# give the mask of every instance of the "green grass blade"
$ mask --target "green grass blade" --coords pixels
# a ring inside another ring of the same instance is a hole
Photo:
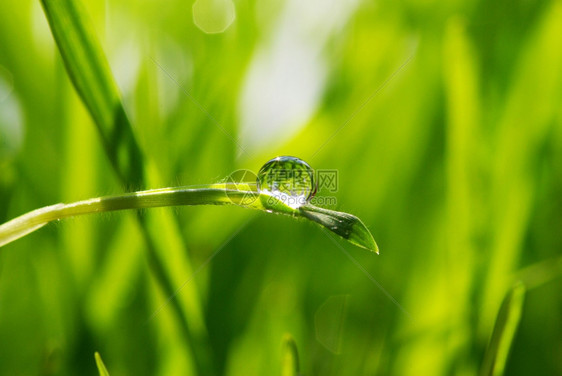
[[[295,218],[302,217],[317,223],[325,227],[355,245],[378,253],[378,247],[370,232],[360,219],[350,214],[320,208],[310,205],[305,205],[298,208],[292,208],[266,194],[236,189],[232,189],[229,184],[214,184],[199,188],[180,187],[176,188],[165,188],[135,192],[122,195],[100,197],[81,201],[69,204],[57,204],[32,211],[5,223],[0,226],[0,246],[7,244],[36,230],[53,221],[80,215],[115,211],[119,210],[188,205],[237,205],[248,208],[261,210],[272,213],[288,215]],[[248,202],[248,196],[256,198]]]
[[[490,342],[484,358],[483,366],[481,372],[481,376],[498,376],[503,375],[509,352],[512,343],[521,317],[523,307],[526,288],[522,283],[517,283],[508,293],[505,297],[497,317]]]
[[[143,184],[143,161],[142,154],[134,138],[132,129],[121,102],[120,97],[106,58],[96,37],[93,26],[89,21],[83,6],[79,1],[71,0],[62,1],[52,0],[41,0],[43,7],[52,32],[63,59],[64,64],[73,84],[94,120],[102,140],[106,152],[122,182],[139,186]]]
[[[357,217],[347,213],[334,211],[317,207],[310,205],[305,205],[300,208],[299,212],[302,216],[319,224],[353,244],[379,254],[379,249],[371,233],[362,221]]]
[[[103,362],[99,353],[97,352],[95,352],[95,359],[99,374],[101,375],[99,376],[109,376],[109,373]]]
[[[124,110],[117,87],[100,44],[95,35],[94,28],[79,0],[41,0],[52,32],[63,59],[67,71],[76,90],[93,118],[106,153],[121,183],[125,186],[145,186],[145,167],[141,150],[136,141],[129,121]],[[211,350],[209,346],[204,324],[201,324],[202,311],[195,287],[188,287],[180,302],[173,300],[172,305],[178,316],[180,328],[187,342],[191,343],[195,365],[199,373],[214,374]],[[186,254],[183,242],[165,243],[159,238],[159,234],[147,224],[147,217],[137,216],[146,244],[151,267],[166,295],[172,295],[175,287],[182,282],[180,276],[190,272],[189,260],[185,258],[180,262],[171,263],[169,259],[172,248],[175,253]],[[176,226],[169,227],[177,239],[181,239]]]
[[[562,256],[545,260],[526,267],[518,272],[514,273],[514,279],[522,281],[526,287],[528,291],[539,287],[554,280],[562,277]]]
[[[506,94],[505,104],[497,123],[494,141],[494,156],[492,160],[490,195],[491,211],[493,218],[490,229],[494,235],[483,295],[480,329],[484,334],[489,331],[488,323],[492,321],[495,314],[495,303],[503,297],[503,287],[510,282],[511,275],[517,268],[517,261],[526,250],[525,233],[533,222],[533,207],[535,198],[542,196],[542,187],[539,179],[541,169],[534,162],[559,128],[560,110],[562,79],[562,15],[562,3],[557,1],[544,6],[532,29],[528,29],[528,35],[518,54],[518,58],[512,73],[511,86]]]
[[[299,359],[297,347],[292,335],[286,334],[283,343],[283,355],[281,369],[281,376],[299,376]]]

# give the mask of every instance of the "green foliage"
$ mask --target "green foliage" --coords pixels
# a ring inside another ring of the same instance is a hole
[[[190,186],[220,181],[238,168],[258,171],[263,162],[277,155],[298,155],[316,169],[338,171],[337,189],[322,188],[316,196],[337,199],[319,209],[301,208],[303,216],[329,226],[344,221],[340,236],[359,225],[351,241],[368,243],[369,228],[383,250],[380,258],[334,242],[314,223],[228,206],[172,207],[113,212],[58,221],[0,248],[0,375],[97,375],[90,355],[100,350],[114,375],[272,375],[294,371],[296,354],[286,348],[282,359],[278,345],[288,331],[298,339],[300,373],[307,375],[470,375],[500,372],[507,375],[562,374],[560,359],[552,349],[562,348],[560,323],[562,218],[562,6],[559,1],[471,2],[269,1],[245,0],[198,4],[204,10],[225,2],[237,14],[223,33],[207,34],[195,24],[216,25],[226,18],[206,20],[193,13],[193,2],[2,0],[0,10],[0,223],[46,205],[163,187]],[[355,213],[362,222],[342,214],[336,221],[325,212]],[[511,289],[519,279],[526,285]]]

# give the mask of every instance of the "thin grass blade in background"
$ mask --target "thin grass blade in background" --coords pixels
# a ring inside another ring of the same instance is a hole
[[[554,131],[560,108],[562,77],[562,37],[562,3],[556,0],[544,8],[535,28],[529,35],[515,69],[509,93],[497,129],[492,173],[491,202],[494,214],[492,221],[494,236],[483,296],[483,309],[480,322],[479,332],[482,336],[489,332],[499,302],[511,282],[510,278],[525,247],[525,237],[532,220],[532,208],[539,194],[541,170],[534,161],[544,148],[544,144]]]
[[[526,289],[522,283],[517,283],[508,293],[505,298],[498,314],[490,342],[484,358],[483,366],[480,375],[483,376],[501,376],[504,372],[512,342],[513,342],[521,317]]]
[[[282,367],[281,376],[299,376],[299,359],[297,347],[295,341],[291,335],[287,334],[283,341],[283,350]]]
[[[122,181],[131,184],[138,186],[143,183],[143,161],[142,154],[135,140],[130,123],[122,105],[121,100],[107,61],[81,3],[73,0],[64,1],[42,0],[44,10],[67,71],[75,88],[89,111],[96,124],[106,152],[116,172]]]
[[[471,293],[476,268],[475,257],[477,253],[473,239],[477,236],[479,207],[481,203],[477,198],[478,191],[474,184],[483,174],[478,161],[478,145],[482,132],[479,72],[479,56],[470,37],[466,19],[458,17],[449,19],[444,33],[443,56],[443,70],[445,97],[447,102],[446,143],[446,184],[447,224],[446,237],[448,245],[442,270],[447,277],[447,283],[438,286],[440,291],[432,291],[432,295],[441,297],[443,311],[435,311],[435,330],[439,330],[447,325],[449,331],[463,333],[456,336],[448,336],[447,341],[438,341],[434,344],[442,348],[432,348],[433,352],[447,354],[435,360],[442,367],[447,367],[451,359],[460,359],[470,348],[469,328],[474,306],[466,297]],[[477,366],[458,361],[453,361],[455,369],[452,373],[461,374],[475,374],[478,370]],[[445,316],[451,318],[444,323],[439,319]],[[427,372],[434,373],[438,370],[434,369]]]
[[[108,371],[104,364],[100,355],[97,351],[95,354],[95,359],[99,374],[101,375],[99,376],[109,376],[109,372]]]
[[[125,186],[141,187],[147,185],[144,176],[145,168],[142,153],[135,139],[130,122],[127,117],[105,55],[95,35],[95,30],[79,0],[58,1],[54,0],[41,0],[52,32],[72,82],[95,122],[107,155],[121,183]],[[181,285],[186,275],[191,274],[191,268],[177,224],[165,212],[158,221],[166,220],[167,237],[163,239],[156,226],[150,226],[151,218],[137,216],[148,249],[150,264],[154,273],[167,296],[173,295],[176,286]],[[179,317],[178,322],[188,343],[192,344],[194,360],[199,373],[213,374],[213,364],[198,294],[194,286],[186,286],[183,296],[172,300],[171,305]]]

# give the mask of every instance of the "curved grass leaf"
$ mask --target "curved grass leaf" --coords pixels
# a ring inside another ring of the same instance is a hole
[[[484,358],[483,366],[481,372],[481,376],[499,376],[503,375],[510,348],[520,321],[526,288],[522,283],[517,283],[508,293],[504,299],[498,314],[489,345]]]
[[[139,187],[146,185],[143,155],[135,139],[131,125],[125,113],[115,81],[111,73],[106,57],[96,36],[94,28],[79,0],[41,0],[47,19],[71,81],[94,121],[106,153],[118,178],[123,185]],[[191,272],[188,258],[182,258],[181,262],[172,261],[170,255],[185,254],[185,247],[176,225],[167,227],[170,235],[166,240],[166,245],[161,239],[161,234],[148,224],[150,220],[145,217],[136,216],[146,244],[151,268],[166,296],[173,295],[176,286],[183,282],[179,276]],[[185,339],[192,344],[192,353],[198,373],[213,375],[214,364],[208,338],[203,321],[203,316],[196,289],[188,286],[183,298],[171,300],[171,305],[179,318],[178,323]],[[14,239],[26,233],[12,232]],[[26,228],[27,232],[42,227],[38,223],[34,229]],[[174,219],[166,216],[173,225]]]
[[[0,246],[7,244],[40,228],[49,222],[79,215],[107,212],[129,209],[138,209],[158,207],[188,205],[238,205],[243,207],[261,210],[271,213],[284,214],[296,218],[301,217],[312,221],[325,227],[353,244],[372,251],[378,253],[378,248],[370,232],[359,218],[347,213],[338,212],[320,208],[308,204],[297,208],[288,206],[271,196],[261,193],[243,190],[229,184],[224,183],[198,188],[180,187],[149,190],[130,193],[122,195],[100,197],[68,204],[57,204],[32,211],[1,225],[0,226]]]
[[[122,184],[126,186],[144,186],[148,185],[144,178],[143,157],[121,103],[120,97],[106,59],[92,27],[79,0],[41,0],[50,26],[64,61],[65,66],[74,86],[94,120],[103,145],[110,161]],[[67,216],[99,211],[117,210],[136,207],[140,205],[158,206],[177,205],[173,204],[158,205],[158,200],[165,196],[161,191],[161,197],[155,196],[135,197],[136,194],[124,195],[127,199],[87,200],[82,208],[76,204],[49,207],[45,210],[34,211],[0,227],[0,244],[5,244],[41,227],[58,214]],[[200,306],[191,307],[196,299],[180,302],[174,299],[171,304],[180,318],[179,323],[187,340],[192,343],[194,362],[199,373],[213,374],[213,366],[212,355],[201,319]],[[147,219],[137,216],[146,241],[152,268],[160,284],[168,296],[172,294],[178,282],[173,277],[184,273],[172,272],[178,268],[177,263],[170,265],[171,260],[169,249],[163,249],[162,243],[158,241],[158,234],[148,225]],[[179,235],[180,244],[176,242],[173,250],[175,254],[184,254],[183,244]],[[322,224],[330,217],[313,215],[315,222]],[[299,216],[306,212],[291,212],[282,208],[281,213]],[[199,194],[191,193],[191,196],[202,198]],[[87,211],[88,206],[99,210]],[[133,206],[121,206],[126,202]],[[150,185],[160,183],[153,180]],[[189,296],[196,295],[194,290]],[[351,233],[350,239],[355,240]]]

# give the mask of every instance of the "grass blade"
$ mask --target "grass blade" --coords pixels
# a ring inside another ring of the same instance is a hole
[[[297,347],[295,341],[291,335],[287,334],[283,341],[283,354],[281,372],[281,376],[299,376],[299,359]]]
[[[361,220],[357,217],[347,213],[334,211],[317,207],[310,205],[305,205],[300,208],[299,212],[302,216],[319,224],[355,245],[379,254],[379,249],[371,233]]]
[[[139,186],[143,183],[143,161],[142,154],[134,138],[132,129],[121,102],[120,97],[106,58],[97,39],[93,28],[81,3],[74,0],[59,1],[55,0],[41,0],[52,32],[62,57],[67,71],[76,90],[89,111],[96,124],[106,152],[116,172],[122,182]]]
[[[255,196],[256,192],[235,189],[228,184],[223,183],[196,188],[183,187],[158,189],[135,192],[122,195],[100,197],[67,204],[57,204],[32,211],[5,223],[0,226],[0,247],[28,234],[50,222],[79,215],[108,212],[122,210],[187,205],[237,205],[248,208],[261,210],[271,213],[288,215],[295,218],[303,217],[321,225],[357,246],[370,250],[378,254],[378,247],[370,232],[360,219],[350,214],[319,208],[308,204],[297,208],[290,207],[266,194],[260,193],[257,198],[249,202],[248,196]]]
[[[97,352],[95,352],[95,359],[99,374],[101,375],[99,376],[109,376],[109,373],[103,362],[99,353]]]
[[[481,372],[481,376],[499,376],[503,375],[510,348],[520,321],[526,288],[522,283],[517,283],[508,293],[505,297],[497,317],[490,342],[484,358],[483,366]]]
[[[94,28],[79,0],[41,0],[50,27],[63,59],[64,64],[74,86],[94,121],[106,153],[118,178],[123,185],[139,187],[147,185],[145,180],[146,172],[142,152],[135,139],[131,125],[124,110],[116,84],[100,44],[95,35]],[[136,216],[146,244],[151,267],[166,295],[173,295],[174,287],[181,283],[180,275],[190,274],[190,261],[183,256],[181,261],[170,261],[170,255],[186,254],[183,241],[175,241],[183,238],[178,233],[177,224],[168,228],[174,236],[174,241],[166,238],[166,244],[159,238],[159,234],[148,224],[149,218]],[[214,374],[212,356],[203,319],[202,309],[199,302],[198,294],[195,287],[187,287],[184,297],[171,303],[178,316],[180,328],[187,342],[191,343],[195,365],[199,373]],[[174,224],[174,219],[168,216],[169,221]],[[25,235],[14,233],[14,237]]]

